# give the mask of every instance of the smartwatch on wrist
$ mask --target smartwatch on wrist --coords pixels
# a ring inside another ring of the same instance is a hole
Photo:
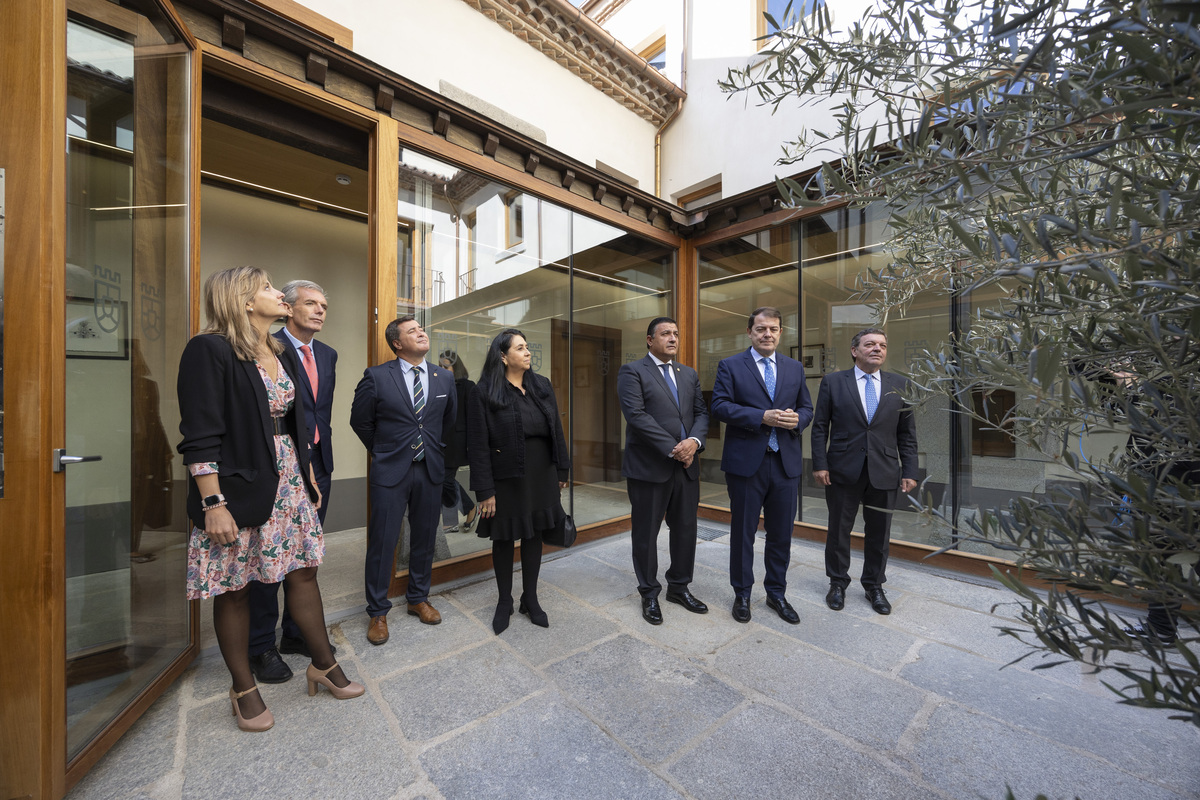
[[[226,504],[226,500],[223,494],[219,493],[207,496],[202,501],[202,510],[206,511]]]

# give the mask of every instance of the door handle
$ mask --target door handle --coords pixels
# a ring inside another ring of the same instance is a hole
[[[98,455],[84,456],[75,456],[67,455],[65,448],[57,448],[52,451],[52,471],[56,473],[64,471],[65,467],[70,464],[89,462],[97,462],[102,460],[102,456]]]

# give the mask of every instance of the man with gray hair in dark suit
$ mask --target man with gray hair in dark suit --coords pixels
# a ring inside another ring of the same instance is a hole
[[[323,329],[328,309],[327,295],[321,286],[309,280],[294,280],[281,287],[289,312],[284,328],[272,335],[284,345],[282,360],[295,388],[295,401],[303,408],[307,428],[312,436],[312,442],[296,444],[309,447],[309,459],[322,499],[317,515],[323,527],[329,505],[333,459],[331,428],[332,410],[338,354],[336,350],[315,338]],[[281,584],[252,582],[250,588],[250,663],[257,680],[266,683],[282,683],[292,678],[292,672],[279,653],[294,653],[310,657],[308,647],[285,608],[283,615],[281,639],[276,649],[275,630],[279,617],[278,594]]]

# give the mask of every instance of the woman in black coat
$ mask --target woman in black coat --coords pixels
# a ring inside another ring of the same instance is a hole
[[[539,626],[548,627],[548,619],[536,596],[543,537],[547,531],[562,530],[566,517],[558,492],[567,486],[570,460],[551,382],[530,370],[531,358],[526,338],[518,329],[506,329],[494,338],[487,353],[480,380],[468,398],[468,452],[471,471],[471,487],[476,493],[480,518],[478,536],[490,539],[499,597],[492,626],[497,635],[507,628],[513,609],[512,594],[514,543],[521,540],[522,594],[518,610]]]
[[[269,334],[271,324],[287,312],[282,293],[273,288],[266,273],[253,267],[238,267],[213,274],[203,287],[208,328],[188,342],[181,357],[178,384],[182,440],[178,447],[190,474],[187,509],[193,525],[188,546],[187,591],[189,599],[214,597],[213,620],[218,644],[232,678],[230,700],[240,730],[265,731],[275,722],[256,688],[249,661],[249,585],[251,581],[274,582],[288,580],[287,607],[314,655],[306,673],[310,696],[322,684],[341,700],[363,694],[364,686],[348,680],[333,658],[315,573],[325,551],[317,510],[321,500],[308,461],[309,436],[292,379],[282,364],[281,344]]]

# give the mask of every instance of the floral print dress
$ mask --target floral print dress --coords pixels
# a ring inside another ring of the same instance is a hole
[[[251,581],[272,583],[281,581],[287,573],[295,569],[320,565],[324,554],[323,534],[316,509],[307,494],[294,444],[290,436],[278,433],[274,438],[279,482],[274,508],[269,519],[260,527],[240,528],[235,542],[225,545],[213,543],[204,530],[192,527],[188,549],[187,594],[189,599],[206,598],[243,588]],[[256,365],[266,388],[271,417],[283,417],[295,400],[295,386],[276,358],[277,379],[273,381],[260,364]],[[219,473],[219,463],[199,463],[188,465],[192,475]]]

